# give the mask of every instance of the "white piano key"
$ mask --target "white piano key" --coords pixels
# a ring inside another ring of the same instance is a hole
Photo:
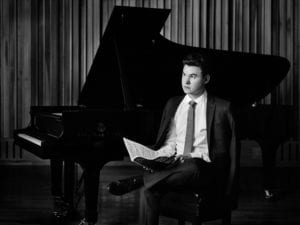
[[[24,139],[35,144],[39,146],[41,146],[42,141],[41,140],[31,136],[27,135],[28,134],[19,133],[18,135],[19,137]]]
[[[62,113],[52,113],[52,115],[59,116],[61,117],[62,115]]]

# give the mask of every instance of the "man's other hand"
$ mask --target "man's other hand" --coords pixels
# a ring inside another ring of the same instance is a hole
[[[174,159],[175,163],[176,162],[180,161],[178,162],[182,163],[187,159],[192,158],[191,155],[192,154],[189,154],[185,155],[176,155]]]

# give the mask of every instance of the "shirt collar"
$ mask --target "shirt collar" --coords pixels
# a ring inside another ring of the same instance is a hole
[[[201,94],[198,98],[194,99],[194,101],[193,99],[188,96],[190,95],[185,95],[184,100],[184,102],[189,103],[191,100],[192,102],[192,100],[198,104],[206,99],[207,99],[207,91],[205,90],[202,95]]]

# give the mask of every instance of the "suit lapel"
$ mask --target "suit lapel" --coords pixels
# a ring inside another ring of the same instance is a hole
[[[206,119],[207,131],[207,135],[208,149],[210,150],[211,131],[212,123],[214,117],[215,107],[215,102],[213,96],[212,96],[208,94],[207,97],[207,109],[206,113],[207,121]]]

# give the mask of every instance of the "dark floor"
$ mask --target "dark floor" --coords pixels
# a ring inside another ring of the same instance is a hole
[[[300,168],[277,168],[277,182],[279,197],[275,202],[269,202],[263,199],[263,194],[261,186],[261,172],[260,168],[241,168],[241,191],[239,201],[239,209],[233,212],[232,219],[232,225],[299,225],[300,223]],[[46,166],[0,166],[0,176],[1,180],[0,191],[0,225],[51,225],[52,198],[50,194],[50,185],[49,168]],[[137,172],[136,167],[123,166],[119,167],[106,166],[101,173],[99,199],[99,220],[97,224],[106,225],[136,225],[141,224],[143,208],[142,209],[141,189],[120,197],[110,195],[105,188],[110,181],[128,176]],[[73,225],[78,224],[83,213],[84,205],[82,200],[78,208],[78,214],[65,223]],[[160,223],[163,225],[176,224],[174,220],[162,218]],[[220,224],[220,221],[214,221],[205,224]]]

